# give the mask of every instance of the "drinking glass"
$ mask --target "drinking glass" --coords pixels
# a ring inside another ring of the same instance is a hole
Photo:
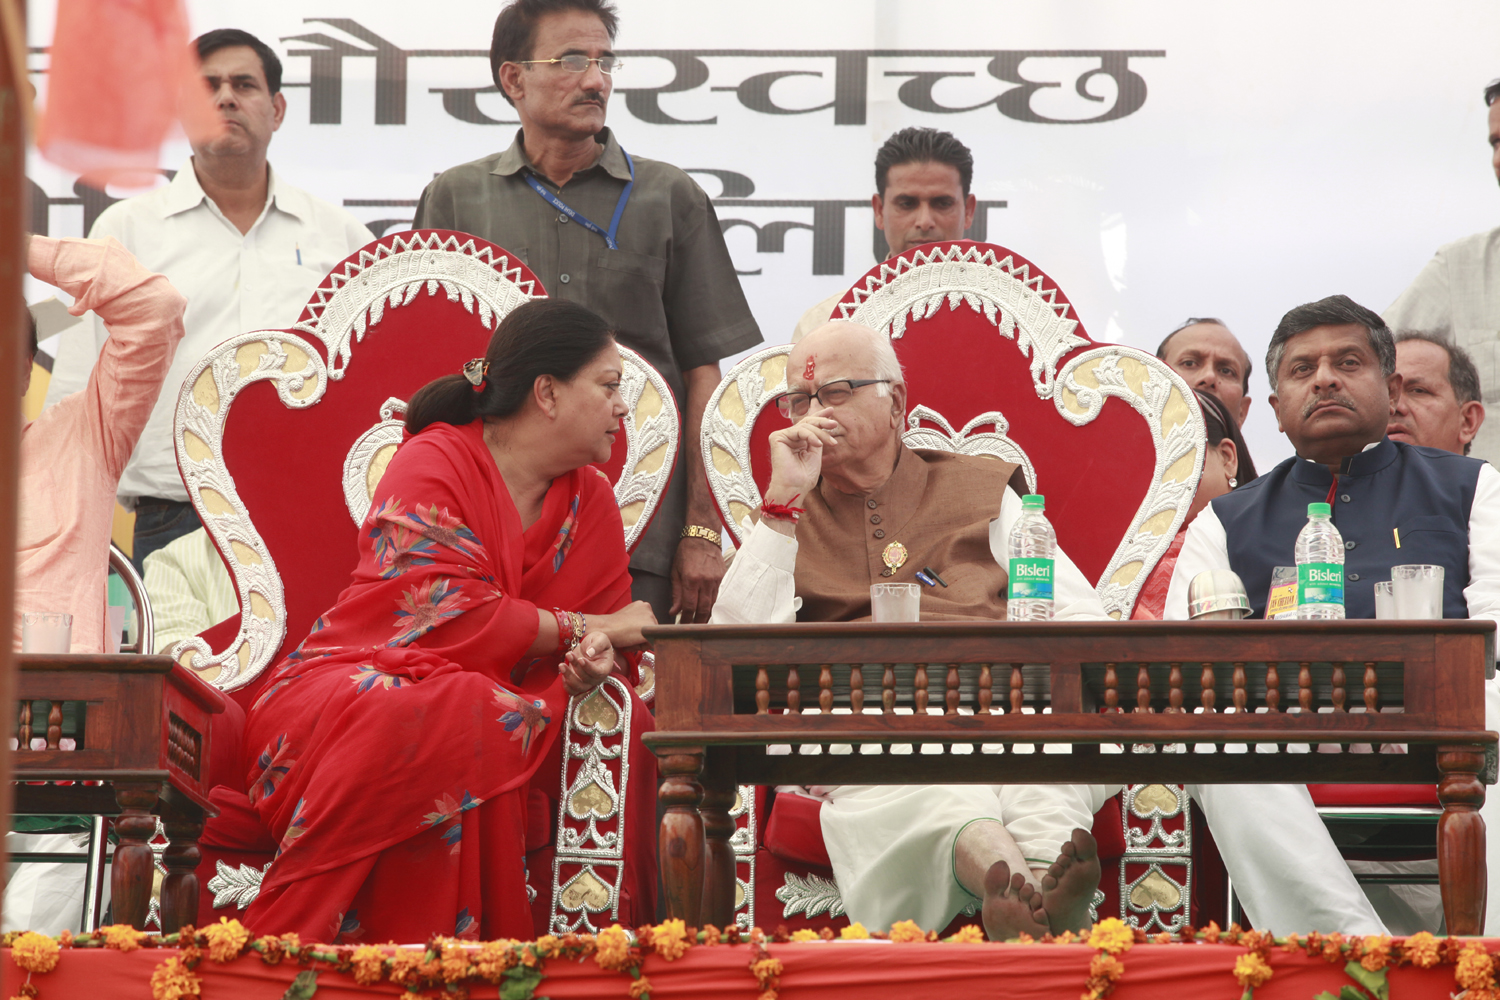
[[[920,602],[920,586],[915,583],[877,583],[870,586],[872,617],[874,622],[919,622]]]
[[[1393,598],[1395,617],[1404,620],[1424,620],[1441,619],[1443,615],[1443,598],[1444,570],[1443,566],[1412,564],[1392,567]]]
[[[1387,620],[1397,618],[1394,606],[1393,581],[1383,581],[1375,584],[1375,617],[1379,620]]]
[[[72,615],[65,613],[29,612],[22,614],[22,653],[68,653],[70,649]]]

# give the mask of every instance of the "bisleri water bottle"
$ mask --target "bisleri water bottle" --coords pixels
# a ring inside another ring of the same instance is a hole
[[[1309,503],[1307,524],[1300,531],[1295,544],[1295,557],[1298,579],[1297,594],[1299,619],[1341,619],[1345,618],[1343,567],[1345,555],[1344,543],[1339,532],[1331,520],[1331,509],[1328,503]]]
[[[1029,493],[1022,498],[1022,514],[1013,527],[1008,540],[1008,621],[1044,621],[1053,619],[1056,539],[1055,531],[1044,514],[1044,496]]]

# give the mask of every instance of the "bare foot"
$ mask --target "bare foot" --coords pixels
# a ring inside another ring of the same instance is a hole
[[[1006,861],[997,861],[987,871],[985,879],[985,897],[982,914],[986,935],[992,941],[1014,940],[1023,932],[1037,938],[1049,932],[1048,913],[1043,909],[1042,894],[1026,880],[1022,873],[1012,874]]]
[[[1061,854],[1041,880],[1043,908],[1050,918],[1050,928],[1053,933],[1084,930],[1090,926],[1089,907],[1099,884],[1101,869],[1097,854],[1097,844],[1089,832],[1075,827],[1069,841],[1061,845]]]

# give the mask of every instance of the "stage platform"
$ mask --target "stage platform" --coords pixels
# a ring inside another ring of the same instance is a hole
[[[638,965],[618,971],[601,968],[594,954],[536,959],[534,969],[505,984],[507,998],[549,997],[553,1000],[614,1000],[647,994],[657,999],[737,997],[788,1000],[846,997],[862,1000],[901,1000],[1003,995],[1010,1000],[1077,1000],[1091,996],[1130,1000],[1166,997],[1246,997],[1237,969],[1271,975],[1254,988],[1254,1000],[1313,1000],[1324,992],[1352,1000],[1359,985],[1348,971],[1348,944],[1333,962],[1303,948],[1220,942],[1138,943],[1114,954],[1087,944],[1007,944],[872,940],[743,943],[666,948],[681,953],[671,961],[648,948],[626,954]],[[306,972],[316,971],[316,997],[399,996],[405,990],[389,981],[359,986],[349,962],[361,959],[350,946],[313,946],[317,959],[287,957],[273,966],[252,950],[220,962],[210,956],[211,942],[200,935],[194,982],[182,975],[182,949],[150,945],[127,952],[103,947],[62,949],[50,972],[31,972],[30,983],[40,1000],[97,1000],[101,997],[171,1000],[195,994],[203,1000],[245,1000],[280,997],[308,1000]],[[1390,963],[1381,973],[1366,976],[1360,996],[1394,1000],[1445,1000],[1461,990],[1456,973],[1476,985],[1475,972],[1493,986],[1491,951],[1500,951],[1500,939],[1423,939],[1418,948],[1388,939],[1369,964]],[[21,996],[28,976],[16,962],[46,966],[48,945],[37,951],[35,939],[17,949],[4,948],[4,996]],[[441,984],[442,954],[407,951],[408,967],[428,959],[424,972],[438,984],[419,993],[431,998],[464,996],[463,990]],[[498,986],[454,973],[450,964],[450,983],[457,978],[473,998],[498,997]],[[1089,975],[1111,967],[1110,958],[1124,970],[1112,988]],[[457,970],[479,960],[480,952],[470,945],[457,960]],[[594,939],[573,939],[571,951],[594,952]],[[509,954],[518,956],[535,946],[510,943]],[[1117,950],[1129,931],[1110,937]],[[558,947],[556,938],[543,940],[544,951]],[[290,991],[300,973],[304,989]],[[1258,953],[1265,966],[1246,957]],[[1438,963],[1420,968],[1412,960]],[[364,979],[370,978],[367,952]]]

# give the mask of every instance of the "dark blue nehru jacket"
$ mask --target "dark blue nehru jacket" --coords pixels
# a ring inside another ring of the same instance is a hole
[[[1440,450],[1383,439],[1377,446],[1343,461],[1332,505],[1333,520],[1345,543],[1345,605],[1347,618],[1375,618],[1374,584],[1390,579],[1390,567],[1404,564],[1433,564],[1445,567],[1444,618],[1468,618],[1463,591],[1469,581],[1469,518],[1482,461]],[[1230,565],[1244,582],[1255,619],[1264,617],[1273,567],[1295,565],[1295,539],[1307,520],[1307,504],[1326,501],[1333,476],[1327,466],[1294,457],[1248,484],[1212,501],[1212,508],[1225,529]],[[1393,529],[1399,529],[1401,548],[1396,549]]]

